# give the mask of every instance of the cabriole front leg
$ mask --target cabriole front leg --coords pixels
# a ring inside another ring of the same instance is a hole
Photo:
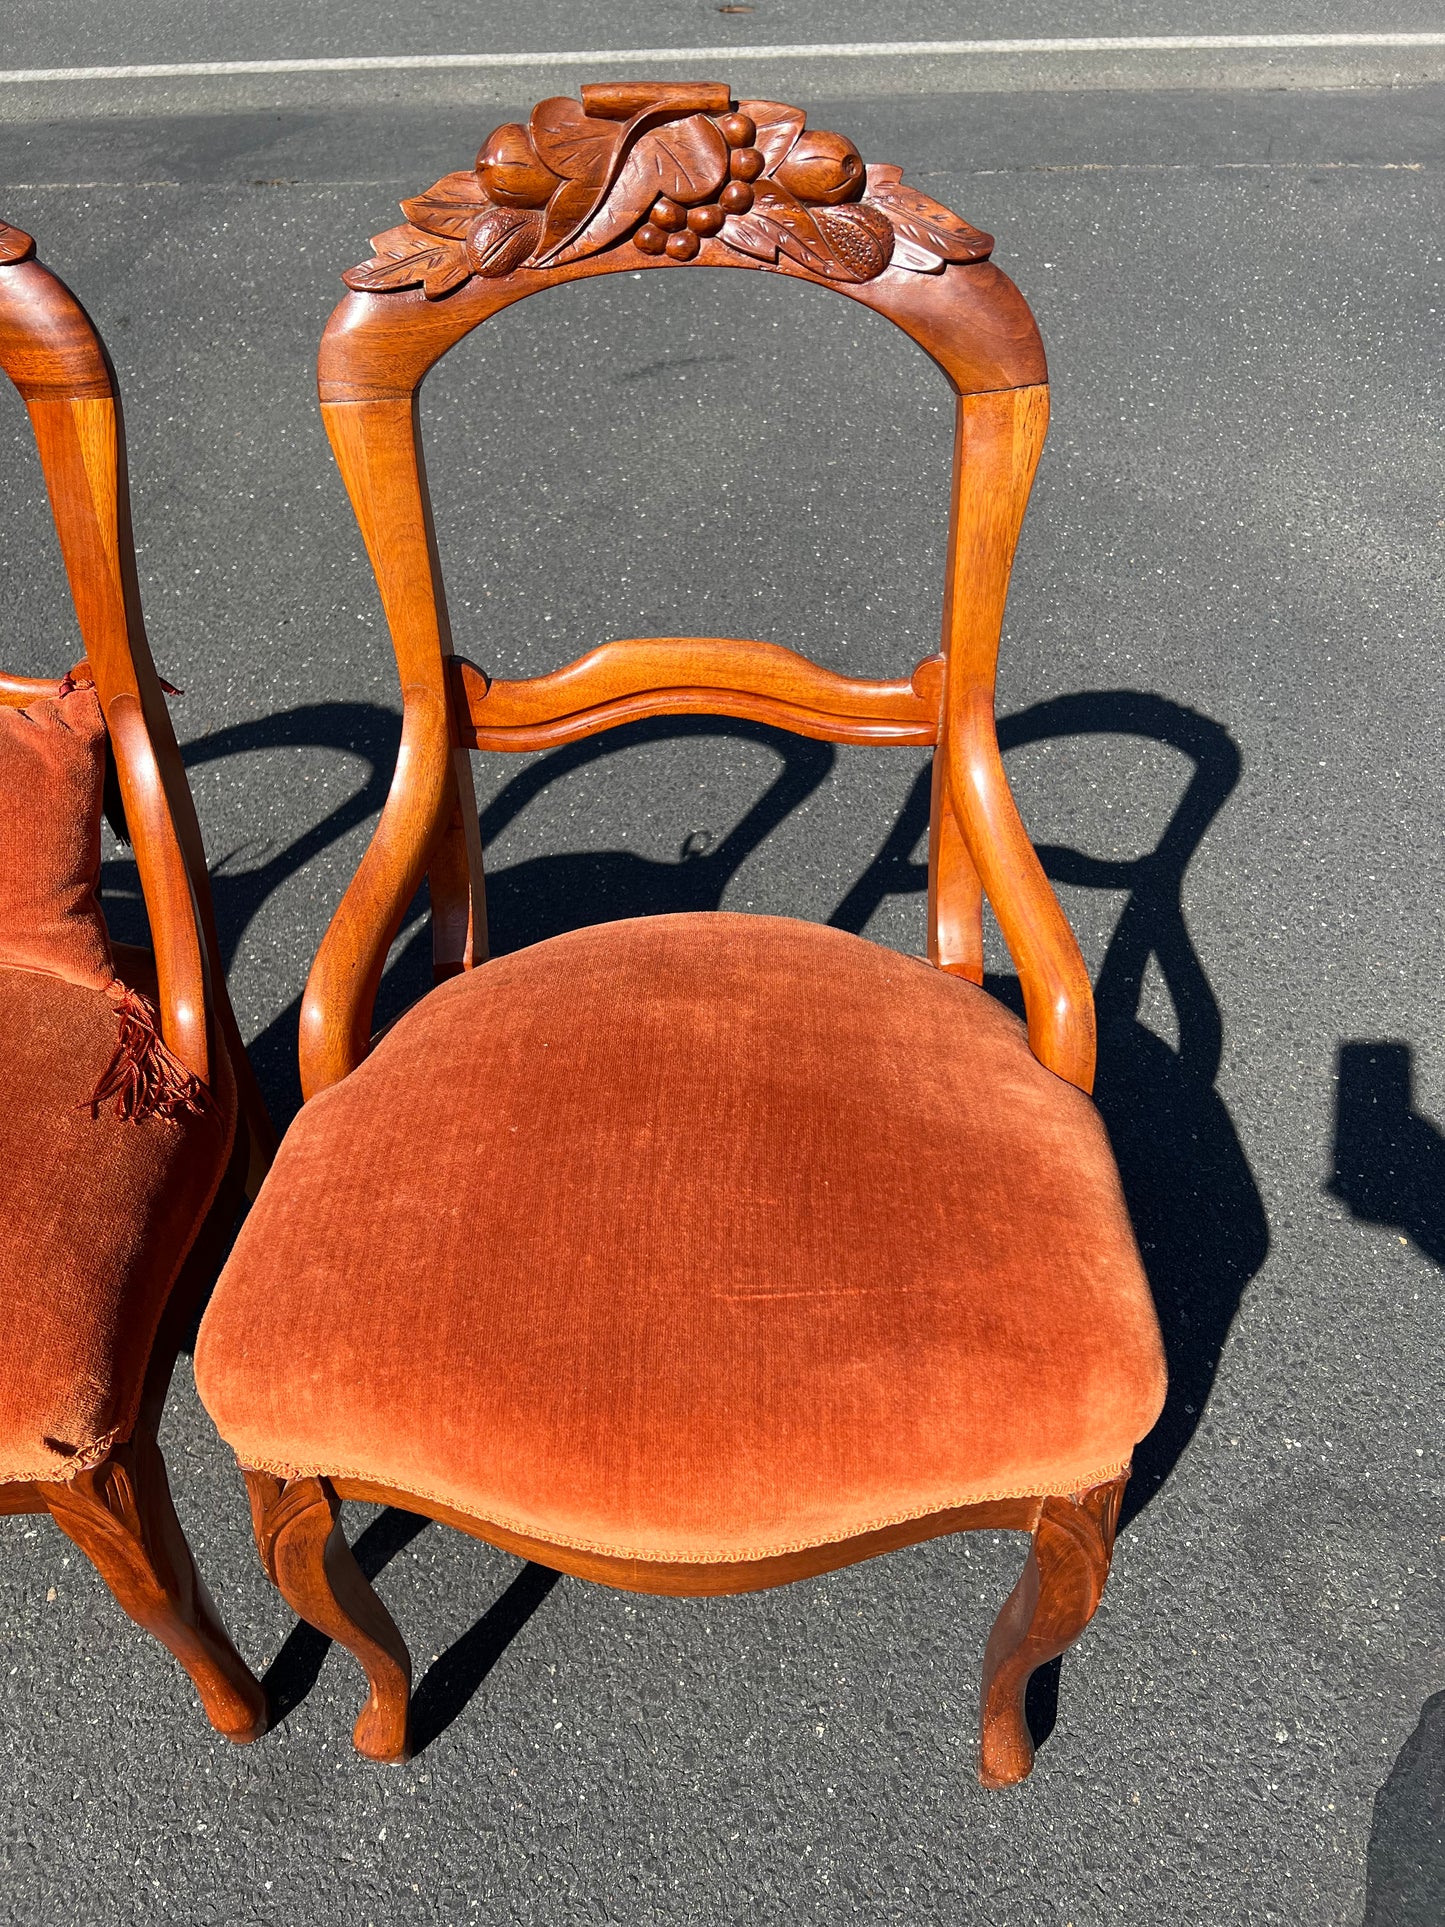
[[[396,1625],[356,1563],[342,1530],[340,1502],[328,1479],[313,1477],[282,1481],[268,1473],[245,1469],[258,1548],[265,1569],[293,1610],[307,1622],[348,1649],[361,1664],[370,1685],[369,1699],[354,1727],[354,1746],[365,1756],[381,1763],[401,1763],[409,1757],[408,1724],[411,1672],[408,1649]]]
[[[127,1614],[164,1644],[191,1676],[213,1726],[232,1741],[247,1742],[266,1730],[268,1715],[264,1692],[232,1644],[197,1569],[172,1503],[163,1457],[154,1438],[142,1434],[114,1449],[104,1462],[66,1482],[37,1486],[57,1526],[90,1560]]]
[[[1025,1716],[1025,1693],[1034,1670],[1064,1652],[1075,1642],[1096,1612],[1108,1575],[1121,1502],[1128,1473],[1078,1494],[1044,1498],[1024,1571],[995,1623],[985,1655],[982,1687],[980,1779],[985,1786],[1000,1787],[1023,1781],[1033,1767],[1034,1749]]]

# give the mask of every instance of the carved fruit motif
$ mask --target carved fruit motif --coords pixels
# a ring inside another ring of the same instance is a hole
[[[532,209],[544,208],[560,183],[560,177],[538,159],[526,128],[515,122],[496,128],[477,156],[476,173],[483,188],[492,200],[502,205]]]
[[[502,206],[489,209],[474,222],[467,235],[467,258],[473,272],[486,277],[502,276],[522,264],[531,253],[542,231],[542,215],[536,210]]]
[[[862,197],[866,184],[865,166],[857,149],[846,136],[826,131],[809,131],[800,134],[776,174],[777,182],[805,203],[832,204],[854,201]]]
[[[594,114],[569,96],[539,102],[527,125],[506,123],[489,136],[472,171],[448,175],[424,194],[401,204],[409,224],[373,239],[374,257],[342,277],[353,290],[380,293],[420,286],[427,299],[441,299],[475,275],[496,279],[524,268],[546,272],[627,242],[643,256],[726,262],[725,249],[771,265],[784,258],[824,279],[854,284],[874,279],[890,267],[937,275],[950,263],[986,259],[992,240],[902,181],[898,167],[867,167],[847,136],[807,128],[801,110],[776,102],[745,102],[724,115],[697,110],[722,96],[722,89],[633,86],[606,103],[584,88]],[[601,118],[604,108],[631,118]]]
[[[894,234],[889,220],[876,209],[859,204],[836,208],[818,217],[819,225],[839,259],[861,280],[874,279],[888,264],[894,247]]]

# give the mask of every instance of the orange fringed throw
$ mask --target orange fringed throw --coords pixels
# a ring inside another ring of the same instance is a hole
[[[119,1034],[114,1054],[87,1103],[93,1118],[98,1116],[101,1105],[114,1097],[114,1114],[120,1119],[137,1121],[151,1117],[175,1118],[187,1112],[200,1115],[209,1099],[204,1085],[169,1049],[159,1032],[155,1008],[145,996],[114,979],[105,991],[118,1014]]]

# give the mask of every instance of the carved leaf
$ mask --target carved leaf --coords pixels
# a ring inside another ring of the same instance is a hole
[[[464,247],[452,240],[427,236],[406,225],[372,238],[375,256],[366,262],[345,272],[341,278],[348,287],[360,292],[390,292],[422,284],[429,299],[435,299],[459,285],[471,274]]]
[[[488,198],[474,170],[448,174],[424,194],[402,202],[401,207],[411,225],[426,232],[464,240],[480,210],[488,205]]]
[[[534,109],[530,121],[531,142],[544,165],[565,179],[600,186],[608,176],[626,131],[620,122],[588,118],[578,100],[565,95],[540,102]]]
[[[763,101],[739,102],[739,111],[753,120],[757,129],[753,145],[764,155],[766,174],[773,174],[790,152],[805,124],[805,115],[802,110],[782,103]]]
[[[703,115],[693,115],[641,135],[624,162],[605,201],[582,232],[559,251],[551,265],[559,265],[594,254],[636,227],[660,195],[689,206],[708,200],[722,184],[728,172],[728,147],[716,125]]]
[[[915,272],[929,274],[941,273],[946,264],[944,257],[919,245],[901,234],[896,234],[891,259],[893,265]]]
[[[427,266],[423,279],[423,290],[427,300],[437,300],[452,292],[470,278],[473,271],[465,246],[457,244]]]
[[[850,236],[831,237],[819,219],[774,183],[759,180],[750,218],[762,224],[776,241],[779,252],[829,279],[852,282],[867,279],[880,270],[881,264],[865,267],[859,260]]]
[[[658,192],[687,206],[697,205],[710,200],[728,176],[729,152],[725,139],[713,121],[700,113],[670,124],[642,137],[623,170],[624,175],[646,146],[658,183]]]
[[[542,217],[539,211],[492,206],[475,220],[467,239],[468,270],[488,278],[508,274],[528,257],[542,231]]]
[[[277,1577],[277,1545],[282,1534],[297,1520],[317,1506],[327,1507],[326,1490],[315,1477],[289,1480],[264,1508],[258,1520],[253,1506],[253,1516],[259,1553],[264,1567],[274,1582]]]
[[[542,236],[536,250],[535,258],[540,261],[574,235],[595,209],[602,191],[597,185],[583,180],[566,180],[555,192],[547,206]]]
[[[887,215],[898,236],[946,260],[960,262],[983,260],[992,252],[994,238],[978,230],[938,202],[899,181],[875,179],[876,170],[870,169],[867,198]]]
[[[779,254],[777,226],[750,212],[745,215],[726,217],[719,238],[735,249],[767,262],[775,262]]]

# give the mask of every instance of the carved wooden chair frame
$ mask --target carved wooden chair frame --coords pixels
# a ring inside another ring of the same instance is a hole
[[[86,654],[77,672],[94,680],[105,722],[127,834],[132,844],[150,930],[163,1041],[191,1074],[209,1088],[222,1053],[236,1082],[238,1113],[232,1154],[211,1208],[172,1291],[151,1352],[134,1430],[100,1464],[67,1481],[0,1482],[0,1515],[46,1513],[90,1559],[126,1612],[170,1649],[191,1676],[214,1726],[236,1740],[249,1740],[267,1724],[264,1694],[232,1645],[198,1573],[172,1503],[156,1432],[175,1363],[245,1191],[254,1196],[275,1151],[274,1134],[227,995],[198,819],[143,623],[131,530],[121,405],[109,357],[93,323],[68,288],[36,259],[31,237],[0,222],[0,366],[24,399],[32,425]],[[0,673],[0,704],[17,708],[60,693],[57,680]]]
[[[934,745],[927,954],[940,969],[983,983],[982,898],[987,893],[1020,974],[1033,1053],[1061,1078],[1089,1091],[1096,1057],[1092,992],[1080,952],[1022,824],[1006,780],[994,728],[995,666],[1011,564],[1048,422],[1043,346],[1026,301],[989,259],[991,239],[903,183],[897,167],[867,168],[842,136],[805,134],[801,111],[766,101],[734,104],[726,86],[592,86],[534,109],[529,126],[497,129],[475,165],[404,205],[408,223],[381,236],[325,328],[319,359],[320,409],[374,568],[399,668],[404,710],[397,768],[377,830],[320,946],[304,996],[299,1050],[307,1099],[348,1075],[369,1053],[376,995],[389,949],[423,876],[429,881],[436,980],[473,968],[487,956],[483,870],[469,752],[554,746],[644,715],[700,713],[750,718],[837,743]],[[615,640],[548,676],[505,682],[454,656],[422,455],[418,398],[423,377],[452,347],[501,309],[548,288],[595,275],[688,266],[753,268],[837,291],[885,316],[923,348],[955,389],[957,417],[942,648],[898,682],[847,678],[771,642],[718,638]],[[293,1478],[246,1471],[261,1559],[291,1605],[360,1658],[372,1688],[354,1738],[375,1759],[405,1757],[410,1663],[401,1635],[351,1557],[339,1521],[343,1499],[397,1503],[548,1566],[629,1589],[697,1595],[766,1588],[956,1530],[1012,1528],[1032,1534],[1032,1553],[990,1639],[984,1670],[981,1778],[996,1786],[1024,1778],[1033,1758],[1022,1702],[1030,1673],[1078,1637],[1103,1593],[1125,1478],[1080,1493],[973,1504],[845,1541],[746,1564],[647,1563],[557,1546],[358,1479]]]

